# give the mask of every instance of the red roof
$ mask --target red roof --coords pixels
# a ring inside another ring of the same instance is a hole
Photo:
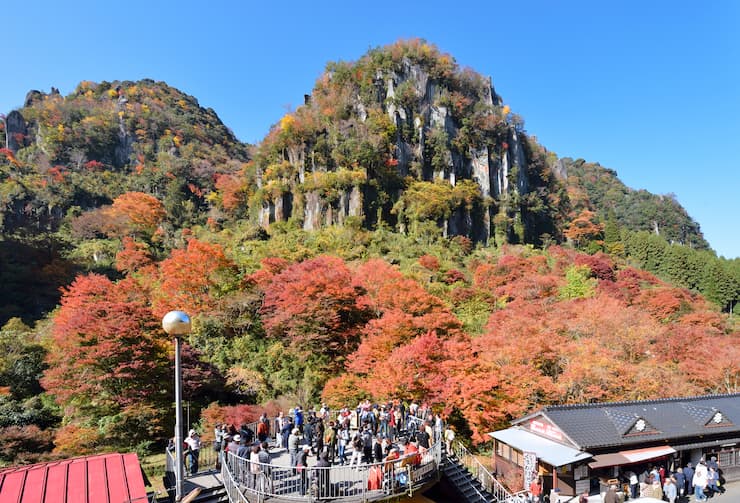
[[[5,503],[144,503],[148,502],[142,472],[137,455],[133,453],[125,454],[112,453],[69,459],[46,463],[8,468],[0,470],[0,502]]]

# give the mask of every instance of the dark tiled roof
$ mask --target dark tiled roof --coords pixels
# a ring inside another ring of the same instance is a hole
[[[524,423],[529,419],[542,414],[557,426],[582,450],[611,446],[637,446],[650,442],[673,441],[700,436],[739,434],[740,430],[740,393],[641,401],[550,406],[517,421],[513,424]],[[640,418],[644,421],[637,424]]]

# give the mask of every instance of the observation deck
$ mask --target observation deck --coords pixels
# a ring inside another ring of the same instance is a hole
[[[328,467],[316,467],[314,457],[307,467],[290,467],[288,454],[284,451],[269,464],[255,463],[227,452],[221,467],[221,477],[230,503],[273,502],[277,503],[331,501],[340,502],[370,502],[391,500],[395,501],[425,491],[439,481],[442,457],[441,446],[439,442],[423,453],[401,456],[398,460],[356,465],[335,465]]]
[[[201,452],[201,472],[185,479],[186,494],[195,489],[203,489],[204,493],[217,489],[218,498],[198,498],[193,501],[212,502],[247,503],[283,503],[332,501],[338,503],[402,501],[428,490],[443,478],[459,492],[461,501],[500,503],[520,503],[524,501],[523,495],[510,493],[458,442],[452,443],[452,451],[447,454],[443,441],[437,441],[428,449],[400,457],[396,460],[350,466],[334,464],[328,467],[316,467],[317,457],[310,456],[306,467],[292,467],[288,450],[278,446],[271,446],[269,463],[255,463],[230,452],[221,453],[220,470],[212,470],[215,461],[214,452]],[[167,458],[170,472],[174,460],[170,454]]]

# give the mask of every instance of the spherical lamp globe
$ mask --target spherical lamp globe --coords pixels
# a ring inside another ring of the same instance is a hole
[[[191,329],[191,321],[189,316],[183,311],[170,311],[162,318],[162,326],[165,332],[170,335],[177,336],[188,334]]]

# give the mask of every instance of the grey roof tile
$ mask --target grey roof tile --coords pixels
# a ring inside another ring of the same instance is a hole
[[[674,440],[702,435],[740,433],[740,393],[682,398],[671,398],[641,401],[548,406],[539,411],[561,429],[579,448],[586,450],[598,447],[640,445],[647,441]],[[634,427],[636,420],[643,418],[647,425],[643,432],[637,432]],[[530,415],[513,423],[516,424],[534,416]],[[715,416],[719,411],[722,416]]]

